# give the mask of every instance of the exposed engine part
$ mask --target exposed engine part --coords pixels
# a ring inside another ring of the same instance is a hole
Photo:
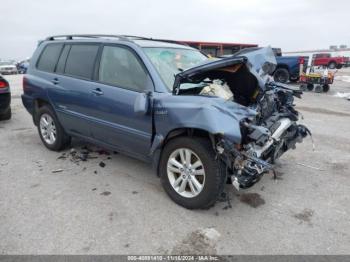
[[[283,118],[279,120],[280,125],[279,126],[275,131],[269,138],[267,142],[262,146],[261,146],[254,142],[249,145],[252,148],[248,151],[253,151],[254,153],[253,155],[256,157],[261,157],[264,152],[271,146],[275,143],[277,143],[279,142],[282,135],[292,124],[292,122],[290,119],[286,118]]]
[[[262,175],[272,170],[274,168],[268,163],[258,158],[250,156],[244,152],[240,153],[244,157],[243,161],[240,161],[240,166],[235,165],[235,169],[239,171],[233,176],[234,181],[236,178],[240,188],[248,188],[252,186],[261,179]]]
[[[221,155],[224,161],[226,160],[227,164],[234,172],[231,176],[231,180],[233,185],[236,189],[242,188],[246,188],[250,187],[260,180],[263,174],[273,169],[272,165],[265,161],[256,157],[252,156],[248,154],[244,151],[236,149],[232,144],[227,141],[221,140],[217,146],[217,149],[221,149],[224,148]]]
[[[206,86],[201,90],[200,95],[215,96],[228,100],[232,101],[233,99],[233,94],[228,85],[224,82],[221,80],[217,79],[212,81],[214,82]]]

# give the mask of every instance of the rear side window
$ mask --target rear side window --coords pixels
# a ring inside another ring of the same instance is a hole
[[[75,45],[77,44],[71,46],[66,63],[65,69],[64,73],[71,76],[75,76],[81,78],[91,79],[94,67],[95,60],[98,52],[99,46],[97,45]]]
[[[65,46],[62,51],[61,55],[58,61],[58,63],[56,67],[56,72],[58,73],[62,73],[63,75],[64,71],[65,63],[71,46],[69,45],[65,45]]]
[[[37,64],[37,69],[44,71],[53,72],[55,69],[55,67],[63,46],[63,44],[48,44],[44,49],[41,55]]]
[[[149,80],[148,75],[138,59],[135,54],[131,51],[129,49],[115,46],[105,46],[102,53],[99,70],[99,80],[100,82],[136,91],[143,91],[146,89],[148,81]]]

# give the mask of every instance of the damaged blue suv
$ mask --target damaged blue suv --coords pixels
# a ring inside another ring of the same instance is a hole
[[[276,61],[271,48],[244,50],[231,57],[218,60],[210,60],[198,50],[170,41],[131,36],[97,35],[66,35],[49,37],[40,43],[32,58],[27,73],[24,77],[22,102],[32,116],[42,142],[48,149],[58,151],[68,145],[71,137],[76,137],[131,156],[152,163],[168,195],[176,203],[189,209],[208,208],[214,205],[228,181],[237,189],[251,187],[266,173],[271,171],[273,162],[289,149],[293,149],[309,132],[305,126],[298,124],[298,113],[294,108],[293,99],[301,96],[300,91],[294,91],[283,85],[270,81],[269,73],[275,71]]]

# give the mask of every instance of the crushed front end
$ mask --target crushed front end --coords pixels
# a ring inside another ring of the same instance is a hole
[[[310,132],[308,128],[298,123],[299,113],[295,110],[294,97],[301,98],[302,92],[298,90],[294,90],[285,85],[273,82],[269,74],[275,70],[277,62],[271,48],[256,48],[252,50],[245,50],[234,56],[192,68],[176,75],[173,94],[184,96],[188,95],[193,96],[218,97],[222,99],[216,118],[220,118],[221,114],[232,114],[232,122],[221,123],[222,132],[215,134],[214,145],[218,155],[226,165],[229,177],[236,188],[248,188],[255,184],[264,174],[273,170],[273,162],[290,149],[294,149]],[[240,133],[223,132],[230,125],[237,125],[239,121]],[[236,110],[243,107],[255,113],[245,116]],[[181,88],[181,84],[185,84],[186,88]],[[232,139],[240,136],[239,140]]]
[[[246,118],[240,121],[242,142],[239,145],[223,137],[217,143],[217,151],[222,159],[226,163],[232,183],[237,189],[242,188],[249,188],[259,181],[263,174],[273,171],[273,163],[284,153],[290,149],[294,149],[297,143],[300,143],[310,132],[308,128],[303,125],[297,123],[299,116],[298,112],[294,108],[294,96],[301,96],[298,91],[291,90],[276,84],[270,84],[265,91],[257,100],[257,103],[251,106],[257,113],[256,117]]]

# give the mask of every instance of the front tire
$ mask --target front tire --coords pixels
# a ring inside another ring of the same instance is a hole
[[[310,83],[308,83],[306,87],[308,91],[312,91],[314,89],[314,85]]]
[[[225,175],[223,163],[216,159],[211,143],[208,139],[196,137],[179,137],[171,140],[165,145],[160,161],[159,170],[162,184],[166,192],[174,202],[188,209],[206,209],[214,205],[223,190]]]
[[[290,75],[287,69],[283,68],[277,68],[274,74],[274,81],[277,82],[283,83],[287,83],[290,77]]]
[[[328,68],[331,69],[335,69],[337,65],[336,62],[331,62],[328,64]]]
[[[322,93],[323,91],[323,87],[320,85],[316,85],[315,88],[315,92],[318,93]]]
[[[325,84],[321,87],[323,88],[323,92],[328,92],[330,88],[330,85],[329,84]]]
[[[45,105],[45,106],[39,108],[37,114],[38,124],[37,126],[39,135],[42,141],[47,148],[54,151],[59,151],[64,148],[68,145],[70,141],[70,137],[66,134],[63,128],[59,122],[55,114],[50,106]]]

